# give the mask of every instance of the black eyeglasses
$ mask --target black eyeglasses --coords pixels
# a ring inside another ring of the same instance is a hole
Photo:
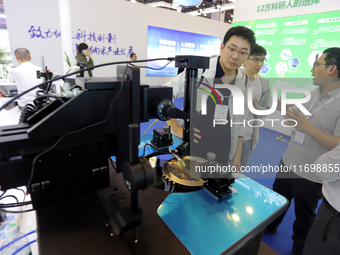
[[[263,63],[267,60],[263,59],[260,59],[256,58],[252,59],[254,58],[247,58],[250,60],[254,61],[256,63]]]
[[[322,63],[314,62],[313,67],[313,69],[318,66],[321,65],[328,65],[326,63]]]
[[[249,55],[249,53],[242,51],[238,51],[234,48],[232,48],[228,46],[227,47],[227,53],[230,55],[235,55],[237,52],[239,55],[240,59],[246,59]]]

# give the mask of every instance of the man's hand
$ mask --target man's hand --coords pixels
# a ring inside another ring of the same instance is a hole
[[[338,146],[339,142],[340,142],[340,138],[326,134],[314,127],[305,116],[295,109],[291,109],[293,110],[288,110],[286,116],[283,116],[287,119],[291,119],[295,120],[298,124],[294,127],[298,130],[307,134],[319,144],[323,147],[328,150],[331,150]],[[293,126],[296,124],[294,121],[286,121],[286,124]]]
[[[258,109],[258,105],[259,99],[258,101],[257,97],[253,97],[252,101],[253,103],[254,108],[257,109]]]
[[[197,133],[201,133],[199,132],[201,131],[196,128],[194,128],[194,137],[193,141],[196,143],[198,143],[198,140],[196,139],[201,139],[201,136]]]
[[[243,143],[244,138],[241,136],[239,136],[237,142],[237,146],[234,158],[233,159],[233,166],[237,167],[236,168],[236,172],[238,172],[240,171],[241,163],[241,157],[242,153]]]
[[[233,160],[233,166],[237,167],[236,168],[236,172],[239,172],[240,171],[241,163],[241,158],[236,156],[235,156]]]
[[[183,139],[183,127],[180,127],[175,119],[170,119],[171,129],[172,134],[173,134],[178,137],[182,139]],[[201,131],[195,128],[194,131],[194,139],[193,139],[195,143],[198,143],[198,140],[196,140],[201,138],[201,136],[199,134],[200,132]]]
[[[279,111],[283,110],[281,108],[281,101],[279,98],[277,101],[277,108],[275,108]],[[286,107],[286,112],[289,110],[287,109],[294,106],[294,104],[287,104]]]
[[[283,117],[286,119],[292,119],[296,121],[296,122],[292,121],[285,121],[286,124],[290,126],[294,126],[296,123],[297,122],[297,125],[294,127],[298,130],[309,135],[313,128],[314,128],[307,118],[297,110],[295,109],[289,110],[288,108],[287,113],[288,114]]]
[[[89,49],[90,48],[86,49],[86,54],[85,55],[90,58],[93,58],[91,57],[91,53]]]
[[[183,139],[183,127],[178,127],[175,132],[172,128],[172,133],[176,136],[182,139]],[[194,136],[193,141],[196,143],[198,143],[198,140],[196,139],[201,139],[201,136],[199,134],[200,132],[201,131],[195,128],[194,131]]]

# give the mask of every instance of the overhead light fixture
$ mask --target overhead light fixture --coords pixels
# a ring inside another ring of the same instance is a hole
[[[184,6],[193,6],[200,5],[202,1],[203,0],[172,0],[171,2],[174,4],[176,4]]]
[[[172,4],[162,1],[158,2],[153,2],[146,4],[153,7],[164,7],[172,9],[176,9],[178,11],[176,12],[181,12],[182,8],[180,5],[176,4]]]
[[[215,9],[221,10],[222,0],[217,0],[215,3]]]
[[[204,13],[211,13],[219,11],[230,10],[235,8],[235,4],[233,3],[228,3],[230,4],[225,4],[221,5],[221,9],[219,10],[220,9],[215,9],[214,5],[213,7],[206,8],[204,9]],[[187,14],[195,16],[200,15],[199,11],[198,10],[196,11],[187,12]]]

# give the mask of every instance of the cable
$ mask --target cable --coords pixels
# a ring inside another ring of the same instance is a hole
[[[175,188],[175,183],[172,183],[172,190],[171,188],[170,192],[174,192]]]
[[[24,194],[25,196],[26,194],[26,192],[22,189],[18,188],[14,188],[14,189],[22,191]]]
[[[17,197],[13,195],[6,195],[8,196],[4,196],[0,198],[0,200],[10,197],[14,198],[17,202],[18,204],[19,202],[19,201]]]
[[[105,122],[106,122],[110,115],[111,110],[114,102],[120,93],[122,89],[123,85],[124,77],[126,75],[128,67],[128,65],[127,63],[125,71],[121,80],[121,85],[118,92],[112,100],[110,104],[110,106],[106,116],[105,119],[99,122],[92,124],[89,125],[74,131],[69,132],[63,135],[59,138],[55,144],[48,149],[41,153],[35,157],[32,163],[32,168],[29,180],[26,186],[27,187],[27,191],[26,194],[28,194],[28,191],[33,177],[34,171],[34,167],[38,158],[55,148],[60,142],[62,139],[68,135],[77,133],[89,128],[99,125]]]
[[[13,253],[11,254],[14,255],[16,254],[26,247],[34,243],[35,241],[36,243],[36,240],[32,240],[34,241],[31,241],[24,245],[18,249]]]
[[[7,191],[7,190],[3,192],[0,196],[0,198],[5,195],[5,194]]]
[[[142,136],[144,136],[149,129],[150,129],[152,125],[158,121],[160,120],[158,119],[157,119],[151,123],[147,129],[143,134]]]
[[[214,101],[215,105],[217,104],[215,99],[211,93],[207,90],[202,88],[197,88],[202,90],[205,91],[208,95],[209,93],[209,95],[212,99]]]
[[[150,144],[149,145],[148,143],[144,145],[143,153],[142,157],[144,157],[145,154],[145,150],[146,146],[150,146],[154,148],[156,150],[162,154],[168,154],[170,153],[166,152],[160,150],[156,147],[154,145]]]
[[[23,109],[20,115],[19,122],[19,124],[27,123],[28,122],[28,118],[34,114],[35,112],[35,106],[31,104],[26,104]]]
[[[78,85],[74,85],[69,89],[72,90],[76,88],[80,88],[78,89],[82,90],[82,87]]]
[[[209,85],[204,83],[200,83],[203,85],[207,87],[214,92],[214,93],[217,97],[221,105],[223,105],[223,104],[220,97],[215,89]]]
[[[111,157],[109,157],[111,165],[115,170],[117,170],[113,163],[113,161]]]
[[[142,136],[144,136],[149,129],[150,129],[152,125],[158,121],[160,120],[158,119],[155,120],[155,121],[151,123],[147,129],[143,134]],[[169,125],[167,126],[171,126],[169,121],[166,121],[166,123]]]
[[[48,97],[54,98],[58,100],[63,104],[65,103],[65,102],[61,100],[58,96],[51,94],[44,94],[46,95],[42,95],[37,97],[36,98],[34,101],[41,98],[50,98]]]
[[[36,232],[34,229],[33,231],[32,231],[17,238],[5,245],[0,248],[0,252],[1,251],[5,248],[9,246],[19,240],[23,238]]]
[[[162,70],[163,69],[170,64],[173,60],[170,60],[166,65],[160,68],[154,68],[146,66],[137,66],[140,68],[145,68],[153,70]]]
[[[25,213],[30,212],[35,210],[33,209],[18,211],[14,211],[2,209],[0,209],[0,210],[5,212],[8,213],[17,213],[17,214],[21,213]]]
[[[140,60],[132,61],[126,61],[112,62],[96,65],[91,67],[76,71],[71,73],[56,77],[52,79],[32,87],[29,89],[14,97],[6,103],[0,107],[0,111],[7,107],[9,105],[14,101],[33,90],[34,90],[40,86],[42,86],[46,84],[51,83],[57,80],[61,79],[83,72],[97,68],[111,65],[126,64],[144,62],[154,61],[165,60],[172,61],[177,59],[175,58],[159,58],[155,59]]]
[[[0,204],[0,209],[6,208],[19,207],[32,204],[32,202],[30,201],[26,201],[28,202],[22,202],[12,203],[4,204]]]
[[[186,167],[186,165],[184,161],[174,153],[172,152],[170,146],[168,148],[169,153],[173,156],[185,167]]]
[[[50,97],[55,98],[61,102],[63,105],[64,103],[64,101],[63,101],[59,98],[56,96],[52,94],[47,94],[39,95],[43,91],[37,91],[37,96],[33,101],[34,105],[30,104],[26,104],[23,109],[20,115],[19,122],[19,124],[27,123],[30,116],[31,116],[40,109],[49,103],[49,99]]]
[[[168,191],[168,182],[165,178],[165,176],[162,176],[162,179],[165,186],[164,187],[164,191]]]

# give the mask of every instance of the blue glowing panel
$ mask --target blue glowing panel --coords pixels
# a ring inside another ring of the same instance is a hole
[[[158,208],[157,212],[162,219],[185,246],[193,255],[218,255],[227,250],[232,248],[235,244],[248,235],[253,232],[261,231],[260,224],[264,230],[265,226],[269,224],[272,217],[276,218],[286,207],[288,203],[284,197],[253,180],[242,175],[244,178],[238,178],[232,186],[238,190],[238,194],[233,194],[219,202],[209,193],[205,190],[183,193],[171,193]]]
[[[219,37],[200,34],[168,29],[158,27],[148,26],[147,58],[148,59],[173,57],[176,55],[192,55],[207,56],[218,55],[220,52],[221,38]],[[148,76],[176,76],[178,71],[173,62],[163,69],[159,70],[153,70],[148,68],[146,72]],[[157,61],[147,62],[147,66],[156,69],[160,69],[169,62],[165,60],[163,61]]]
[[[203,0],[173,0],[173,4],[177,4],[185,6],[193,6],[200,5],[202,1]]]

